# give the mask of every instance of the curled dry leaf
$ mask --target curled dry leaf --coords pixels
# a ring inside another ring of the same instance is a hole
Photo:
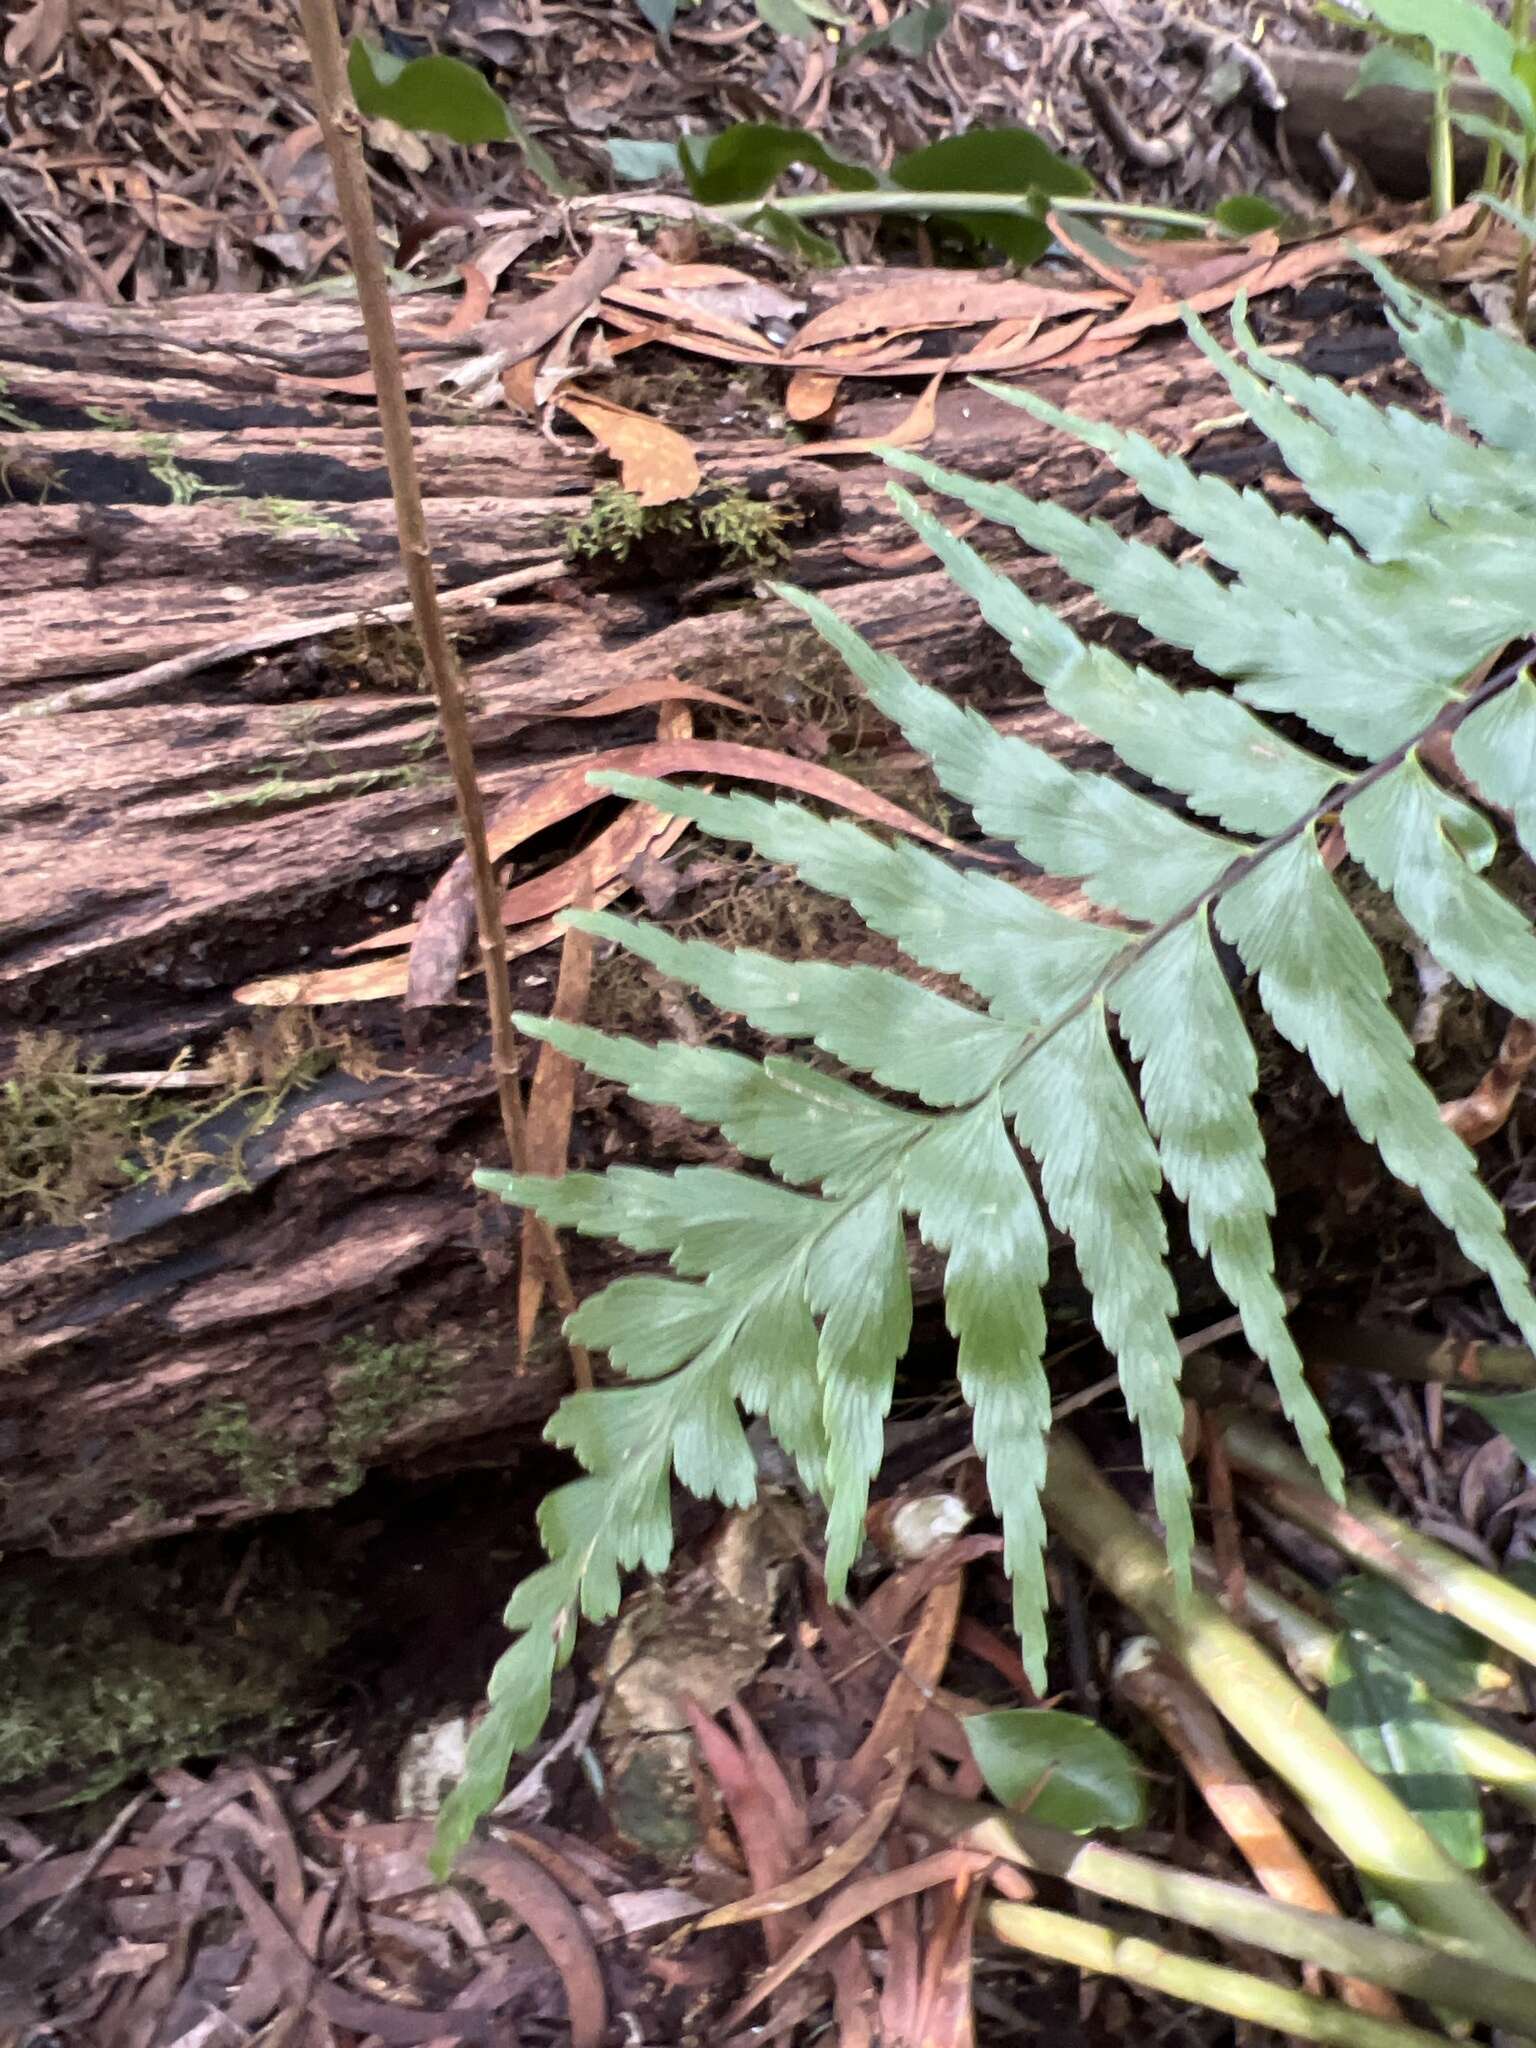
[[[554,403],[585,427],[620,466],[622,486],[634,495],[642,506],[662,505],[691,497],[700,487],[701,475],[697,457],[688,439],[672,427],[591,393],[567,387],[559,392]]]
[[[785,408],[789,421],[802,424],[827,417],[834,410],[842,382],[841,376],[827,372],[798,369],[791,377],[786,391]]]
[[[1522,1087],[1536,1060],[1536,1024],[1514,1017],[1506,1029],[1497,1058],[1470,1094],[1442,1105],[1440,1114],[1444,1122],[1469,1145],[1481,1144],[1501,1130],[1511,1114]]]

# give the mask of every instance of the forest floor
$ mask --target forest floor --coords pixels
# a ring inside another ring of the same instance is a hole
[[[432,1820],[501,1647],[505,1594],[536,1557],[532,1508],[563,1467],[538,1439],[567,1367],[552,1335],[511,1390],[514,1246],[462,1186],[494,1140],[477,1012],[453,1000],[464,947],[452,903],[415,923],[448,816],[410,638],[378,613],[398,592],[370,414],[349,307],[315,286],[342,267],[333,193],[287,5],[41,0],[12,14],[0,215],[3,562],[26,616],[0,660],[12,702],[55,714],[10,730],[4,1051],[44,1063],[49,1103],[103,1104],[71,1044],[116,1073],[203,1074],[218,1116],[95,1114],[46,1210],[0,1180],[0,1331],[21,1370],[1,1384],[0,2047],[221,2048],[227,2043],[814,2041],[866,1978],[888,2042],[1162,2043],[1262,2048],[1264,2030],[1022,1955],[974,1928],[978,1853],[954,1843],[906,1894],[890,1881],[922,1853],[921,1790],[978,1795],[956,1715],[1033,1702],[932,1295],[899,1387],[871,1549],[846,1610],[826,1603],[815,1514],[790,1486],[739,1515],[680,1505],[678,1564],[579,1648],[539,1751],[518,1763],[498,1827],[449,1888],[425,1869]],[[569,283],[593,250],[511,151],[458,150],[372,123],[374,194],[401,263],[432,279],[415,387],[444,580],[473,587],[518,561],[526,588],[461,636],[489,785],[530,893],[513,925],[519,1005],[547,1010],[561,967],[550,915],[578,895],[627,896],[688,936],[874,958],[783,874],[620,813],[584,816],[549,796],[606,746],[676,750],[664,767],[760,779],[942,834],[954,820],[893,736],[760,600],[765,569],[817,589],[960,695],[1072,756],[904,543],[867,448],[894,435],[958,467],[1024,482],[1166,541],[1105,478],[948,374],[1029,369],[1054,398],[1155,432],[1237,483],[1274,484],[1273,454],[1237,433],[1174,316],[1190,289],[1218,316],[1247,288],[1268,341],[1373,396],[1426,404],[1340,244],[1347,228],[1476,304],[1507,289],[1505,245],[1423,222],[1279,116],[1264,52],[1296,41],[1301,7],[1049,2],[926,9],[904,44],[879,0],[836,36],[784,34],[740,0],[681,10],[668,49],[634,8],[526,0],[370,9],[402,57],[434,38],[482,65],[571,183],[612,186],[611,138],[653,143],[742,119],[790,123],[873,165],[968,126],[1028,123],[1114,197],[1197,210],[1260,191],[1308,231],[1115,267],[1088,241],[1023,280],[935,267],[925,236],[842,226],[835,273],[708,242],[685,217],[635,238],[576,302],[588,340],[471,417],[445,403],[438,374],[501,286]],[[1484,1288],[1280,1064],[1265,1076],[1282,1261],[1351,1477],[1465,1557],[1514,1573],[1536,1556],[1536,1496],[1517,1452],[1433,1386],[1365,1375],[1361,1326],[1394,1329],[1417,1362],[1503,1337]],[[1060,1549],[1049,1699],[1113,1728],[1143,1759],[1153,1808],[1134,1845],[1188,1870],[1244,1878],[1242,1859],[1116,1678],[1117,1607]],[[1225,1568],[1335,1596],[1350,1578],[1336,1550],[1273,1514],[1208,1445],[1200,1512]],[[1137,1438],[1069,1275],[1049,1361],[1058,1411],[1140,1503]],[[577,1160],[714,1157],[680,1121],[588,1085],[548,1134]],[[706,1029],[672,987],[601,961],[586,1014],[645,1034]],[[1441,1098],[1470,1097],[1495,1066],[1499,1020],[1453,1003],[1424,1054]],[[1529,1252],[1536,1125],[1515,1081],[1483,1161]],[[718,524],[623,533],[625,485],[693,461]],[[1488,1801],[1484,1878],[1535,1929],[1529,1814]],[[755,2014],[731,2009],[837,1884],[847,1927]],[[1232,1332],[1188,1248],[1187,1351],[1218,1352]],[[874,1729],[907,1760],[879,1827],[856,1805]],[[782,1922],[731,1924],[733,1901],[811,1871]],[[1352,1876],[1288,1799],[1304,1850],[1353,1911]],[[1518,1677],[1484,1674],[1515,1731],[1536,1727]],[[314,373],[262,384],[262,349]]]

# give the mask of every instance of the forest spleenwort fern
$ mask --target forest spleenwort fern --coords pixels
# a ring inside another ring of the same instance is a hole
[[[632,1041],[533,1017],[520,1025],[637,1094],[714,1125],[771,1179],[701,1167],[542,1179],[487,1172],[478,1181],[549,1220],[669,1260],[673,1274],[624,1277],[580,1307],[570,1333],[608,1355],[629,1384],[567,1399],[548,1432],[586,1468],[539,1512],[548,1563],[516,1589],[506,1619],[517,1638],[499,1664],[465,1779],[444,1810],[438,1848],[445,1865],[499,1793],[511,1753],[536,1738],[579,1619],[613,1613],[627,1568],[662,1569],[671,1555],[670,1482],[736,1504],[757,1488],[741,1411],[762,1415],[828,1507],[828,1587],[839,1597],[855,1557],[911,1308],[905,1221],[945,1257],[945,1309],[1006,1549],[1026,1663],[1043,1671],[1046,1225],[1024,1159],[1033,1159],[1049,1218],[1070,1240],[1140,1433],[1175,1573],[1188,1574],[1191,1524],[1161,1191],[1173,1191],[1323,1480],[1337,1488],[1340,1469],[1290,1335],[1274,1273],[1254,1047],[1215,947],[1234,948],[1277,1030],[1304,1053],[1397,1179],[1414,1186],[1494,1284],[1506,1315],[1536,1343],[1536,1301],[1469,1150],[1445,1126],[1391,1007],[1383,962],[1324,865],[1319,828],[1339,816],[1348,850],[1442,964],[1500,1004],[1536,1015],[1536,933],[1484,877],[1497,837],[1484,812],[1433,779],[1418,752],[1432,733],[1536,853],[1536,692],[1522,656],[1473,688],[1468,680],[1536,629],[1536,355],[1457,318],[1377,271],[1406,350],[1484,438],[1475,444],[1265,357],[1237,311],[1238,359],[1190,331],[1341,532],[1327,536],[1124,432],[1062,415],[1022,390],[997,393],[1090,441],[1203,545],[1230,583],[1066,511],[892,450],[893,465],[1007,526],[1231,687],[1179,689],[1079,637],[897,489],[896,504],[1059,712],[1090,730],[1176,805],[1107,774],[1075,771],[920,682],[806,593],[786,592],[979,824],[1049,875],[1070,878],[1115,924],[1074,921],[1000,879],[788,804],[608,776],[601,781],[788,866],[977,998],[974,1007],[884,970],[724,950],[594,912],[570,916],[771,1035],[808,1041],[902,1102],[791,1059]],[[1311,728],[1336,750],[1322,755],[1270,726],[1272,713]]]

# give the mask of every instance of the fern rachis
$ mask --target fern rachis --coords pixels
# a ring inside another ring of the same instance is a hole
[[[757,1487],[742,1412],[761,1414],[829,1509],[827,1579],[836,1596],[858,1551],[895,1371],[911,1329],[905,1227],[945,1256],[945,1300],[960,1380],[1004,1534],[1026,1661],[1044,1665],[1041,1480],[1050,1407],[1043,1360],[1047,1232],[1027,1157],[1053,1224],[1069,1238],[1142,1437],[1175,1571],[1187,1572],[1191,1530],[1161,1191],[1177,1196],[1312,1462],[1336,1486],[1339,1467],[1289,1334],[1274,1272],[1253,1044],[1214,947],[1233,947],[1276,1028],[1305,1054],[1397,1178],[1413,1186],[1492,1281],[1509,1320],[1536,1342],[1536,1301],[1469,1150],[1445,1127],[1391,1006],[1382,961],[1323,864],[1318,826],[1338,816],[1350,852],[1444,967],[1506,1007],[1536,1016],[1536,932],[1483,875],[1497,838],[1484,810],[1436,782],[1419,757],[1427,738],[1446,735],[1466,777],[1536,849],[1536,693],[1522,655],[1470,690],[1464,678],[1536,630],[1536,355],[1443,312],[1382,275],[1403,343],[1490,438],[1474,444],[1265,359],[1237,317],[1241,362],[1191,331],[1343,532],[1327,537],[1124,433],[1058,415],[1025,392],[999,393],[1088,438],[1234,574],[1229,584],[1065,511],[892,452],[893,464],[1016,531],[1163,638],[1188,649],[1224,687],[1178,689],[1078,637],[898,490],[898,505],[1059,712],[1098,735],[1127,767],[1183,802],[1156,802],[1112,775],[1074,771],[914,679],[809,595],[787,592],[981,827],[1118,918],[1113,926],[1069,919],[1004,881],[790,804],[609,777],[607,783],[788,865],[974,998],[966,1003],[887,970],[726,951],[602,913],[572,917],[769,1034],[814,1045],[880,1094],[795,1059],[635,1042],[531,1017],[522,1027],[640,1095],[715,1126],[767,1175],[702,1167],[478,1180],[547,1219],[668,1260],[672,1272],[619,1279],[576,1311],[570,1334],[610,1355],[625,1384],[568,1398],[548,1432],[585,1467],[539,1514],[549,1562],[516,1590],[506,1618],[518,1637],[498,1667],[467,1778],[443,1816],[446,1855],[497,1795],[510,1753],[536,1736],[579,1617],[612,1613],[624,1570],[668,1561],[671,1482],[738,1504]],[[1275,731],[1274,712],[1323,736],[1325,755]]]

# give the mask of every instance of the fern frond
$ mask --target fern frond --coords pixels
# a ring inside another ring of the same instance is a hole
[[[792,804],[604,775],[597,780],[792,868],[959,991],[939,993],[897,970],[731,951],[596,912],[569,921],[636,955],[766,1035],[813,1046],[843,1069],[704,1046],[646,1045],[552,1020],[519,1022],[590,1069],[719,1130],[755,1170],[619,1168],[555,1180],[486,1172],[477,1181],[557,1225],[611,1238],[673,1269],[618,1278],[571,1318],[571,1335],[609,1355],[624,1383],[568,1399],[549,1430],[585,1470],[540,1511],[548,1564],[519,1587],[507,1614],[515,1633],[440,1839],[448,1855],[495,1795],[512,1748],[533,1739],[580,1614],[611,1614],[626,1570],[668,1560],[671,1484],[737,1503],[756,1487],[743,1413],[761,1415],[828,1506],[828,1582],[836,1597],[857,1554],[897,1366],[910,1336],[907,1228],[944,1256],[944,1309],[997,1513],[1028,1667],[1044,1678],[1041,1487],[1050,1405],[1044,1362],[1048,1216],[1071,1247],[1138,1427],[1175,1571],[1187,1573],[1191,1528],[1163,1194],[1177,1199],[1315,1467],[1336,1488],[1340,1470],[1285,1321],[1269,1230],[1274,1204],[1255,1101],[1257,1058],[1217,937],[1253,979],[1258,1001],[1398,1179],[1416,1190],[1492,1283],[1509,1321],[1536,1343],[1536,1298],[1468,1148],[1445,1124],[1393,1009],[1382,957],[1322,861],[1320,828],[1338,817],[1348,852],[1447,971],[1512,1010],[1536,1016],[1536,932],[1488,877],[1498,837],[1479,795],[1536,851],[1536,685],[1518,659],[1470,687],[1466,679],[1536,627],[1536,359],[1381,275],[1405,344],[1485,437],[1471,443],[1268,358],[1236,319],[1241,360],[1190,324],[1251,417],[1354,540],[1317,529],[1118,430],[1072,419],[1022,391],[999,394],[1097,446],[1206,548],[1231,582],[1065,511],[893,451],[892,465],[1005,524],[1220,679],[1184,689],[1081,639],[898,489],[896,505],[1060,713],[1093,735],[1153,793],[1110,772],[1074,770],[921,682],[810,595],[785,592],[988,833],[1111,914],[1105,923],[1065,916],[1008,879]],[[1344,768],[1274,727],[1275,714],[1308,726],[1362,763]],[[1476,797],[1449,793],[1425,764],[1447,737]]]
[[[1388,314],[1407,354],[1456,415],[1468,423],[1484,442],[1529,460],[1536,456],[1536,352],[1518,340],[1482,323],[1452,318],[1432,300],[1400,281],[1379,260],[1361,258],[1388,300]]]

